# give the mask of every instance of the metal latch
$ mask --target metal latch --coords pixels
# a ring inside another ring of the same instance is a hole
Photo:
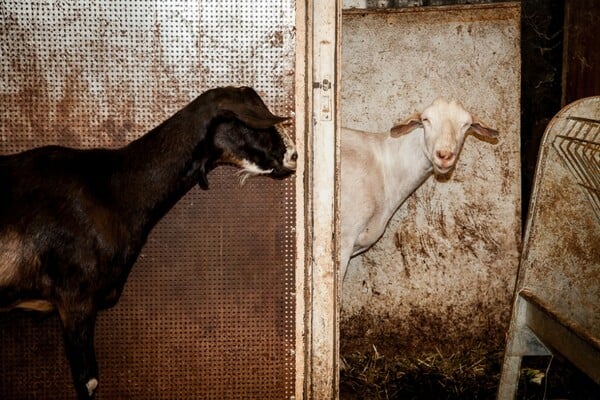
[[[327,79],[325,79],[321,82],[313,82],[313,88],[316,89],[322,89],[323,91],[327,91],[331,89],[332,85],[330,81]]]
[[[313,82],[313,89],[320,89],[320,92],[318,96],[316,96],[318,104],[318,116],[320,120],[325,121],[331,121],[332,117],[332,85],[331,81],[327,78],[324,78],[322,82]]]
[[[319,51],[317,67],[315,74],[317,81],[313,82],[313,89],[318,90],[314,97],[316,116],[317,119],[323,121],[332,121],[334,94],[332,78],[335,70],[334,66],[333,49],[331,42],[324,40],[319,43]]]

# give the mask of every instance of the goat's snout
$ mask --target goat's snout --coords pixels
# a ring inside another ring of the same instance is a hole
[[[438,150],[436,153],[437,158],[442,161],[445,162],[449,162],[453,161],[454,157],[454,153],[452,151],[444,150]]]
[[[437,150],[435,153],[434,170],[439,174],[446,174],[451,170],[454,165],[456,158],[456,154],[449,150]]]
[[[291,146],[288,146],[284,155],[282,162],[279,167],[275,168],[270,172],[270,176],[277,179],[282,179],[287,177],[294,173],[296,169],[298,156],[297,152],[292,144]]]
[[[287,147],[286,152],[284,156],[283,163],[284,168],[286,168],[290,170],[295,171],[297,164],[298,154],[296,150],[295,146],[291,145]]]

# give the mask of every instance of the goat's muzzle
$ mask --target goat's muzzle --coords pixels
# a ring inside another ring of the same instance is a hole
[[[274,169],[270,174],[273,178],[280,179],[286,178],[290,175],[295,172],[297,164],[298,155],[296,151],[294,145],[288,147],[284,156],[282,166]]]
[[[436,150],[435,155],[433,162],[432,162],[434,170],[437,175],[443,175],[447,174],[454,168],[456,160],[456,155],[454,152],[447,150]]]
[[[282,168],[276,168],[268,175],[276,179],[283,179],[289,176],[295,172],[295,167],[294,169],[285,167],[280,167]]]

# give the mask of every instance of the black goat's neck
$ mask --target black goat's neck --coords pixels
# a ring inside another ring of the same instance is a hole
[[[204,103],[201,96],[160,125],[122,149],[123,168],[117,181],[119,191],[126,194],[127,198],[123,200],[123,205],[133,209],[127,209],[124,214],[132,219],[129,223],[132,229],[139,228],[145,236],[149,231],[170,208],[198,182],[199,170],[204,169],[206,173],[213,168],[218,154],[214,147],[210,126],[215,114],[213,107]]]

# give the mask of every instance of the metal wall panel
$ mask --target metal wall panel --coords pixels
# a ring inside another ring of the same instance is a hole
[[[156,226],[129,279],[119,305],[99,315],[95,341],[100,367],[99,399],[217,398],[280,399],[293,397],[296,383],[294,353],[296,349],[295,260],[296,185],[293,178],[280,181],[263,178],[250,179],[241,188],[232,168],[222,167],[210,175],[211,190],[205,192],[195,188]],[[225,85],[253,85],[274,113],[290,115],[295,107],[295,5],[293,0],[157,1],[0,1],[0,153],[10,153],[41,145],[55,143],[77,147],[120,146],[151,129],[208,88]],[[14,311],[0,316],[0,399],[51,399],[75,397],[66,360],[63,352],[59,319]]]
[[[498,399],[513,399],[517,391],[522,356],[560,354],[600,385],[600,261],[600,95],[576,101],[563,108],[549,123],[541,143],[517,284],[513,309]]]

